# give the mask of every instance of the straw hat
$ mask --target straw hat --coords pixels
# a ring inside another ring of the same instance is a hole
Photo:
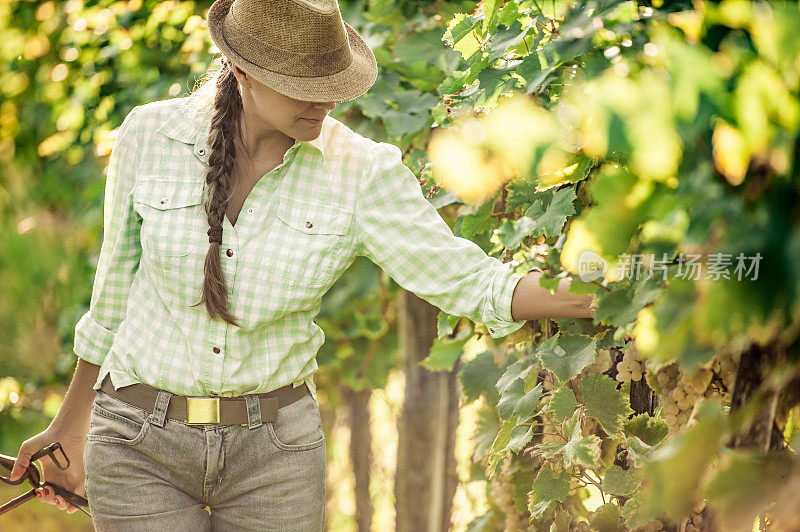
[[[355,98],[366,92],[375,82],[378,70],[374,54],[359,34],[342,20],[337,0],[216,0],[209,9],[207,25],[212,40],[225,56],[251,76],[276,91],[293,98],[306,101],[344,102]]]

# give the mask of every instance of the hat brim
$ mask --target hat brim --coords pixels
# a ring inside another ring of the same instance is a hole
[[[377,79],[378,69],[374,54],[362,37],[351,26],[344,22],[352,56],[352,62],[344,69],[332,75],[317,77],[302,77],[286,75],[271,71],[244,58],[233,49],[225,38],[223,27],[223,21],[234,0],[216,0],[209,9],[207,20],[209,33],[214,43],[223,54],[243,70],[265,85],[282,94],[299,100],[321,102],[343,102],[351,100],[367,92]]]

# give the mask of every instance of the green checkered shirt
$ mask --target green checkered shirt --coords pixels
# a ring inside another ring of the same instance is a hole
[[[141,382],[176,394],[194,396],[233,396],[270,391],[287,384],[307,383],[315,399],[316,355],[325,338],[322,330],[314,321],[323,295],[360,254],[369,258],[405,288],[448,313],[484,323],[494,339],[518,330],[525,321],[512,321],[510,310],[513,290],[521,275],[495,257],[487,256],[475,242],[454,235],[433,205],[425,198],[413,173],[403,164],[399,147],[365,138],[328,115],[318,138],[293,144],[286,153],[282,163],[260,179],[246,198],[235,226],[224,217],[220,259],[229,293],[230,310],[240,321],[242,328],[209,318],[204,305],[189,307],[200,300],[204,261],[209,245],[203,203],[206,195],[205,176],[210,150],[207,140],[211,114],[189,105],[193,98],[176,98],[135,106],[118,130],[107,173],[104,205],[104,233],[89,308],[76,325],[74,344],[75,355],[101,367],[94,390],[109,372],[115,388]]]

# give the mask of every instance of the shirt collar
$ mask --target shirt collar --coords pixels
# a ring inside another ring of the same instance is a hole
[[[184,102],[180,102],[168,118],[156,131],[166,136],[185,143],[194,145],[193,153],[207,165],[211,149],[208,144],[208,135],[211,124],[211,114],[188,110]],[[324,158],[324,145],[323,136],[325,128],[325,122],[330,118],[326,115],[320,135],[309,141],[297,141],[288,149],[293,150],[302,143],[316,148]]]

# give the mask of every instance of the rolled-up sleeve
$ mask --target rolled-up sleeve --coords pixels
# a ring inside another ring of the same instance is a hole
[[[101,365],[112,345],[117,331],[126,314],[128,298],[135,273],[138,268],[141,256],[140,227],[141,220],[133,209],[132,190],[135,183],[138,153],[138,142],[135,121],[138,105],[130,111],[119,128],[109,161],[105,186],[103,216],[103,238],[94,280],[89,309],[76,324],[74,340],[74,351],[77,356],[93,364]]]
[[[484,324],[493,338],[500,338],[523,327],[525,320],[513,321],[511,314],[512,296],[517,283],[525,275],[515,273],[508,264],[486,254],[476,243],[455,235],[433,205],[425,198],[414,174],[403,164],[401,150],[391,143],[372,143],[374,158],[362,178],[356,212],[356,229],[359,254],[365,256],[386,271],[399,285],[447,313],[465,317]]]

